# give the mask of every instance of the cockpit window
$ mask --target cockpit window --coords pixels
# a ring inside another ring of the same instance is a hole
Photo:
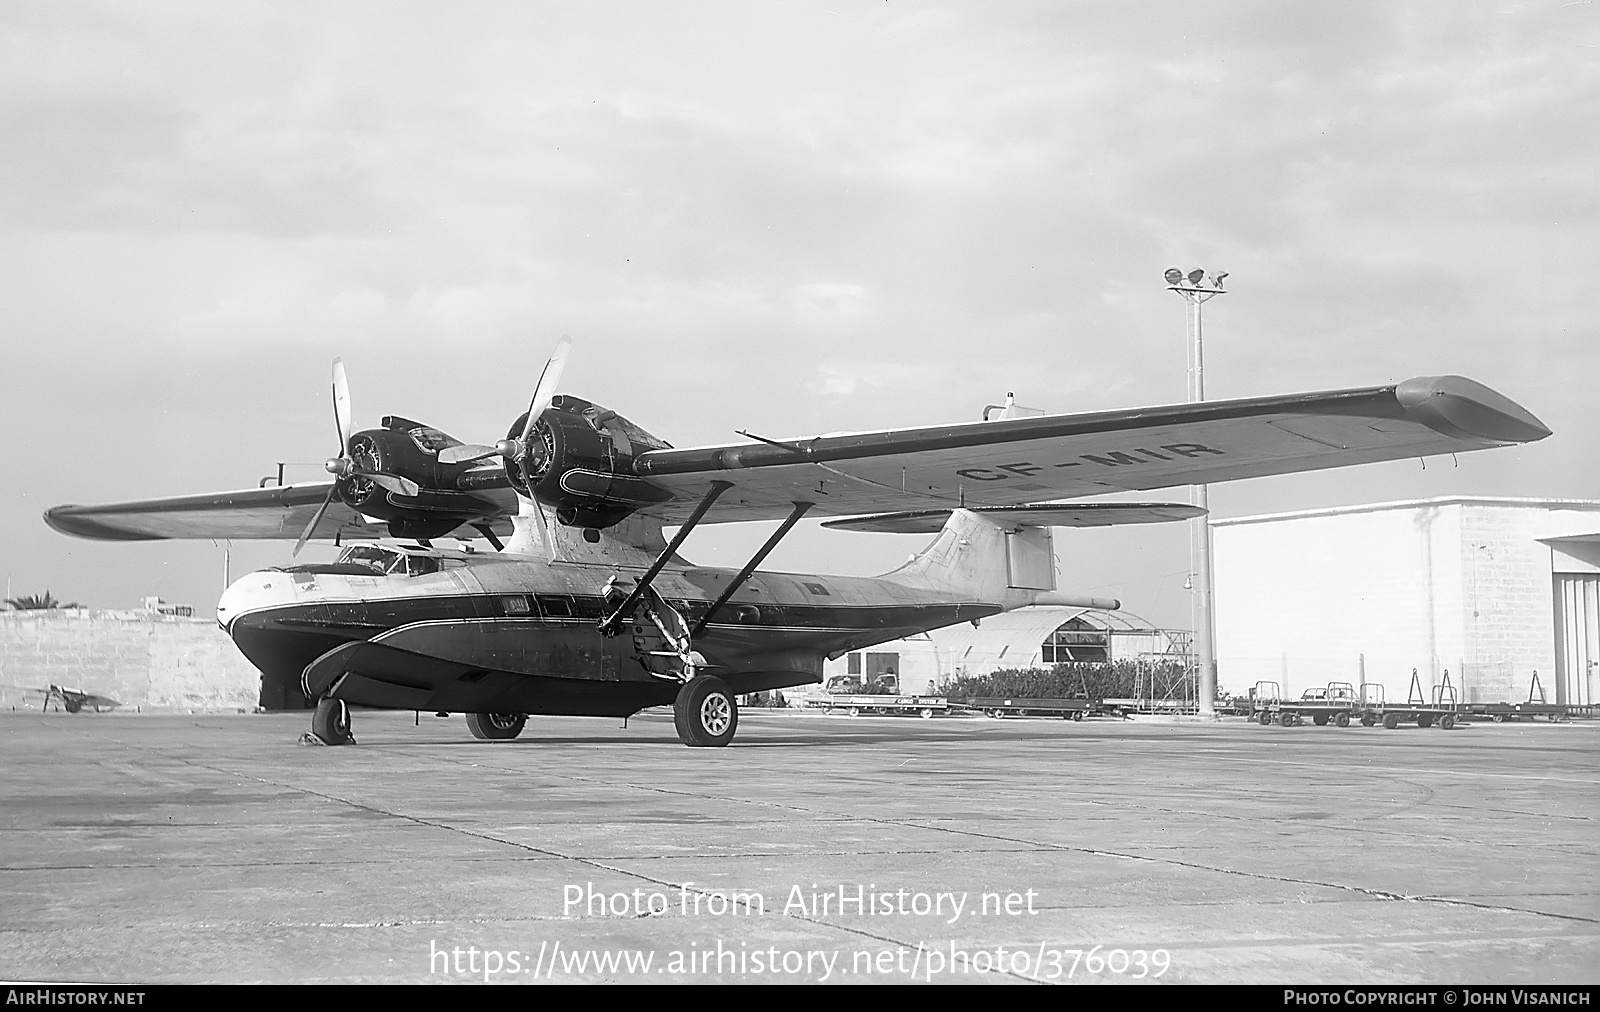
[[[364,567],[376,575],[416,576],[440,572],[446,565],[448,561],[437,556],[418,553],[403,552],[376,546],[360,545],[346,548],[338,559],[339,563]]]
[[[441,431],[431,427],[419,427],[409,430],[409,434],[415,444],[425,453],[436,454],[443,449],[455,445],[459,442]]]
[[[439,572],[441,566],[441,560],[433,556],[411,555],[407,557],[408,575],[415,576]]]
[[[373,571],[375,575],[381,575],[388,572],[398,557],[398,553],[373,546],[350,546],[338,558],[337,562],[365,566]]]

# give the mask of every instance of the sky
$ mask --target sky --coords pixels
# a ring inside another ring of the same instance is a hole
[[[1453,372],[1487,383],[1535,412],[1555,435],[1525,447],[1211,486],[1217,517],[1447,495],[1600,498],[1592,452],[1600,426],[1590,381],[1599,374],[1600,14],[1595,3],[972,2],[412,3],[70,3],[6,0],[0,11],[0,411],[11,442],[0,497],[0,555],[11,596],[43,592],[98,608],[134,607],[145,594],[210,610],[227,576],[289,561],[289,543],[97,543],[59,535],[40,520],[46,507],[256,486],[286,460],[290,480],[313,480],[337,446],[328,389],[331,359],[345,359],[358,427],[391,412],[427,421],[467,441],[494,440],[520,411],[561,333],[575,340],[562,390],[607,405],[677,446],[736,441],[735,428],[776,436],[966,421],[1005,397],[1055,413],[1181,402],[1186,398],[1184,304],[1160,279],[1168,266],[1229,272],[1228,293],[1206,305],[1205,384],[1210,399],[1364,386]],[[1163,626],[1189,624],[1188,533],[1183,525],[1055,533],[1063,589],[1107,596]],[[766,562],[778,570],[868,575],[894,567],[922,543],[916,536],[839,533],[804,521]],[[683,551],[700,564],[741,566],[775,524],[700,528]]]

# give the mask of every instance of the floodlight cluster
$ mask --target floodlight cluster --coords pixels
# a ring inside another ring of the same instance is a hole
[[[1210,286],[1219,291],[1223,289],[1223,280],[1228,276],[1228,272],[1216,272],[1208,277],[1205,270],[1198,268],[1191,270],[1186,274],[1176,267],[1171,267],[1165,271],[1164,276],[1168,286],[1176,288],[1199,288],[1209,280]]]

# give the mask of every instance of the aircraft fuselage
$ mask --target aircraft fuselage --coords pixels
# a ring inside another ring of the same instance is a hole
[[[638,580],[643,565],[550,562],[537,558],[408,550],[397,571],[381,575],[351,564],[311,565],[253,573],[234,583],[219,602],[218,620],[249,659],[271,679],[297,681],[312,662],[344,644],[367,640],[458,667],[458,675],[385,670],[378,679],[350,678],[338,693],[349,702],[375,706],[477,712],[620,715],[671,702],[679,689],[661,631],[640,609],[612,635],[603,634],[598,621],[615,607],[620,594],[605,595],[608,580]],[[720,676],[737,694],[819,682],[825,657],[999,612],[1002,605],[927,593],[881,579],[757,572],[727,601],[693,641],[699,671]],[[673,563],[656,576],[652,589],[692,627],[737,575],[735,570]],[[328,684],[307,685],[312,697],[329,691]]]

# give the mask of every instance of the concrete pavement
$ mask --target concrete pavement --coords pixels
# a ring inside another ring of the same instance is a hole
[[[747,709],[733,747],[700,751],[679,744],[667,713],[615,719],[533,718],[516,742],[474,741],[459,717],[357,712],[354,748],[300,746],[310,715],[5,714],[0,722],[0,978],[66,982],[611,980],[624,981],[1118,981],[1288,983],[1595,983],[1600,976],[1600,724],[1475,724],[1451,731],[1112,721],[868,718]]]

